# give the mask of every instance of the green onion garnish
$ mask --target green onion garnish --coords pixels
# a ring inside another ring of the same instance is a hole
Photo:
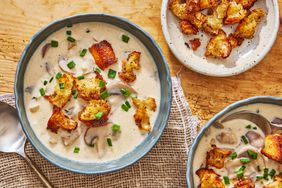
[[[262,180],[263,178],[263,176],[256,176],[257,181],[258,180]]]
[[[67,24],[67,27],[72,27],[72,23],[68,23],[70,24]]]
[[[45,96],[45,91],[42,87],[39,91],[41,96]]]
[[[235,159],[237,157],[237,153],[235,152],[234,152],[230,154],[231,159]]]
[[[241,136],[241,139],[244,144],[248,144],[248,141],[246,137],[245,136]]]
[[[129,108],[126,104],[122,104],[121,108],[125,111],[127,112],[129,109]]]
[[[247,150],[247,152],[248,156],[252,159],[257,159],[257,155],[259,155],[257,153],[251,150]]]
[[[54,78],[55,77],[51,77],[49,81],[50,84],[53,80]]]
[[[66,33],[67,35],[71,35],[72,33],[72,31],[71,30],[67,30]]]
[[[107,138],[107,140],[108,146],[112,147],[112,139],[111,138]]]
[[[72,90],[72,94],[75,100],[76,98],[77,100],[78,94],[77,90]]]
[[[100,73],[103,71],[101,69],[97,67],[95,70],[96,71]]]
[[[263,178],[266,180],[268,180],[268,174],[269,176],[268,172],[268,168],[265,168],[263,174]]]
[[[45,87],[46,84],[47,86],[48,81],[46,80],[45,79],[43,83]]]
[[[84,79],[85,78],[82,74],[82,76],[78,76],[77,79],[80,80]]]
[[[120,125],[114,124],[113,123],[112,129],[113,133],[117,133],[120,132]]]
[[[59,87],[60,89],[64,89],[65,88],[64,83],[59,83]]]
[[[99,83],[99,87],[102,88],[106,87],[105,86],[105,85],[104,81],[100,81]]]
[[[229,185],[230,184],[230,180],[229,177],[225,176],[223,177],[225,185]]]
[[[67,65],[69,69],[73,69],[76,65],[74,61],[70,61]]]
[[[101,119],[103,115],[103,112],[99,112],[94,116],[98,119]]]
[[[105,98],[109,97],[109,92],[108,94],[107,90],[103,91],[100,95],[100,97],[103,99],[107,99]]]
[[[79,153],[80,149],[79,147],[75,147],[73,152],[75,153]]]
[[[245,164],[250,162],[251,160],[248,158],[241,158],[240,161],[241,163]]]
[[[125,105],[129,108],[131,108],[131,106],[129,102],[127,101],[126,100]]]
[[[236,170],[236,174],[238,178],[242,178],[244,174],[244,171],[246,167],[245,166],[241,166],[238,170],[237,172]]]
[[[251,129],[251,125],[250,124],[246,126],[247,129]]]
[[[84,57],[87,51],[87,49],[83,49],[80,53],[80,57]]]
[[[125,88],[124,88],[120,89],[120,90],[122,94],[123,95],[127,97],[131,95],[129,94],[131,94],[129,90]]]
[[[62,77],[62,72],[61,74],[60,72],[56,74],[56,79],[58,79]]]
[[[52,40],[51,41],[51,47],[58,47],[58,41]]]
[[[67,39],[69,42],[75,42],[76,40],[76,39],[70,36],[68,36]]]
[[[269,172],[269,175],[272,179],[276,173],[277,172],[273,169]]]
[[[116,76],[116,71],[112,69],[109,69],[108,74],[108,78],[110,78],[114,79]]]
[[[253,127],[254,130],[257,130],[257,127]]]
[[[128,43],[130,38],[126,35],[123,34],[122,36],[122,40],[123,42]]]

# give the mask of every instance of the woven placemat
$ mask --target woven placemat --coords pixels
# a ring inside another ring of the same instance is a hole
[[[173,76],[173,99],[171,113],[167,127],[164,132],[157,145],[142,159],[133,165],[117,172],[99,175],[88,175],[78,174],[63,170],[53,165],[38,154],[30,144],[27,145],[27,153],[30,157],[37,165],[55,187],[101,187],[105,188],[112,187],[154,187],[186,187],[186,164],[189,147],[196,133],[196,129],[198,124],[198,119],[192,115],[189,106],[186,101],[180,82],[179,78]],[[0,188],[11,187],[44,187],[36,176],[30,169],[22,158],[16,154],[12,154],[0,153]],[[14,98],[13,94],[5,94],[0,96],[0,100],[8,103],[14,106]]]

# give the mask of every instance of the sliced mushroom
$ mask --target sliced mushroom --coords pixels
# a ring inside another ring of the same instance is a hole
[[[224,131],[222,132],[216,136],[217,141],[218,141],[223,144],[235,144],[237,143],[237,139],[235,134],[229,131],[227,132],[228,131]]]
[[[254,131],[248,131],[246,134],[246,136],[248,139],[251,145],[257,148],[262,148],[264,145],[264,137],[258,133]]]
[[[121,89],[126,89],[132,94],[137,94],[136,90],[126,83],[121,81],[117,81],[119,82],[113,82],[110,84],[109,85],[107,88],[109,94],[112,95],[121,95]]]
[[[51,43],[47,43],[42,47],[41,52],[42,58],[44,58],[46,54],[46,53],[51,46]]]
[[[282,133],[282,119],[277,117],[274,117],[272,121],[271,120],[272,126],[272,133]]]
[[[32,98],[29,103],[29,110],[34,113],[35,112],[39,110],[40,105],[36,98]]]
[[[25,92],[29,93],[30,94],[33,92],[34,88],[34,86],[29,86],[25,88]]]
[[[53,75],[52,68],[53,67],[49,64],[51,63],[45,62],[45,68],[48,74],[51,76]]]
[[[94,65],[93,66],[93,61],[91,59],[87,59],[82,62],[76,63],[75,68],[70,69],[68,66],[68,63],[73,60],[62,57],[59,61],[59,66],[63,71],[73,75],[73,76],[77,76],[76,77],[88,74],[93,71]],[[73,62],[82,61],[80,60],[74,59]]]
[[[221,123],[216,121],[216,122],[213,123],[213,127],[214,127],[218,129],[223,129],[224,127],[225,126]]]
[[[80,135],[81,133],[79,129],[76,129],[74,130],[69,133],[62,136],[62,140],[64,145],[67,146],[71,145]]]

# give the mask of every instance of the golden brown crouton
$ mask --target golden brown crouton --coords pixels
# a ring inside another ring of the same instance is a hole
[[[78,92],[79,97],[83,98],[83,99],[88,101],[94,99],[98,100],[99,98],[100,100],[100,95],[106,88],[106,83],[101,75],[97,72],[94,73],[96,73],[96,77],[91,78],[77,79],[76,77],[75,82],[75,86]]]
[[[77,128],[77,122],[73,120],[68,117],[58,108],[54,108],[53,113],[49,120],[48,121],[47,125],[47,129],[50,129],[52,132],[57,133],[58,129],[61,128],[62,128],[69,131],[73,130]]]
[[[270,159],[274,160],[282,164],[282,134],[277,134],[277,133],[275,134],[267,135],[265,139],[265,143],[264,147],[261,151],[261,153]]]
[[[113,64],[117,62],[117,58],[116,58],[115,54],[111,45],[108,41],[104,40],[100,42],[92,45],[89,49],[90,52],[95,60],[95,62],[99,68],[103,70]]]
[[[240,45],[239,41],[235,38],[235,37],[232,33],[228,36],[228,40],[232,47],[233,48],[234,48]]]
[[[175,16],[176,16],[180,19],[182,20],[186,18],[187,16],[188,11],[187,10],[186,2],[182,0],[170,0],[169,4],[169,8]]]
[[[282,188],[282,176],[280,175],[276,175],[274,178],[274,182],[268,184],[268,185],[262,187],[265,188]]]
[[[233,1],[229,3],[229,6],[227,10],[227,16],[224,21],[224,24],[230,25],[231,24],[239,23],[247,14],[247,10],[245,10],[241,4],[237,4],[236,1]]]
[[[224,188],[225,186],[221,179],[220,180],[220,175],[219,175],[214,172],[214,170],[205,168],[200,168],[202,169],[197,170],[196,173],[199,176],[200,180],[200,186],[199,184],[198,188]]]
[[[237,38],[245,39],[249,39],[253,38],[254,34],[255,34],[255,30],[258,24],[265,15],[265,13],[263,9],[258,8],[253,10],[252,10],[249,15],[244,18],[239,24],[236,29],[234,35]]]
[[[241,179],[237,180],[237,179],[233,182],[234,184],[234,188],[255,188],[255,184],[252,180],[248,178],[243,178],[245,179]]]
[[[124,60],[122,63],[122,72],[119,72],[118,74],[121,80],[122,80],[128,83],[132,82],[136,80],[136,76],[133,71],[135,70],[139,70],[140,68],[140,59],[141,53],[136,51],[133,51],[133,52],[129,54],[127,60]]]
[[[111,108],[107,101],[103,100],[91,100],[87,105],[78,115],[79,120],[85,124],[85,125],[92,126],[96,126],[103,125],[108,119],[108,115],[110,112]]]
[[[205,15],[200,12],[195,12],[197,13],[190,14],[187,16],[187,20],[194,26],[198,29],[202,29],[204,23],[207,19],[206,15]]]
[[[218,147],[213,146],[213,147],[214,148],[207,152],[206,163],[207,165],[215,167],[219,169],[223,168],[224,166],[225,159],[233,152],[231,150],[216,148]]]
[[[236,2],[241,4],[242,5],[244,9],[248,9],[252,7],[257,0],[236,0]]]
[[[221,1],[219,0],[200,0],[200,9],[202,10],[210,8],[212,8],[219,5]]]
[[[136,98],[133,98],[133,104],[136,108],[136,111],[134,115],[135,122],[136,124],[139,128],[148,132],[151,130],[150,122],[149,117],[149,111],[156,111],[156,103],[154,98],[148,97],[148,98],[144,100],[140,100]]]
[[[55,86],[55,90],[53,94],[44,97],[52,104],[56,107],[61,108],[63,108],[67,102],[68,102],[71,97],[72,89],[74,85],[74,80],[72,76],[68,74],[63,74],[62,77],[57,80],[57,85]]]
[[[200,11],[201,10],[200,3],[201,0],[186,0],[187,10],[189,14]]]
[[[218,34],[218,35],[212,37],[207,45],[206,50],[205,56],[208,57],[225,58],[226,58],[230,55],[232,48],[231,44],[230,44],[228,39],[224,31],[222,30],[220,30]]]
[[[196,51],[201,44],[200,40],[198,39],[200,38],[196,38],[192,40],[189,40],[190,43],[193,51]]]
[[[179,24],[181,30],[183,34],[190,35],[192,35],[197,34],[198,30],[195,26],[194,26],[188,21],[184,20],[180,22],[180,26]]]

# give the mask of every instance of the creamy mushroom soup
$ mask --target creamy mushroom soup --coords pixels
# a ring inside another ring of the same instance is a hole
[[[245,106],[236,109],[230,112],[215,123],[207,130],[200,141],[194,156],[193,165],[193,178],[195,187],[205,187],[212,184],[216,187],[263,187],[267,188],[274,185],[281,186],[282,178],[281,143],[280,147],[277,140],[281,139],[282,107],[277,105],[257,103]],[[271,140],[271,144],[267,144]]]
[[[146,47],[133,35],[117,27],[102,23],[78,23],[77,24],[63,28],[49,36],[38,48],[30,59],[24,78],[26,113],[30,124],[39,140],[49,149],[56,154],[69,159],[85,162],[102,162],[117,159],[131,151],[143,141],[152,129],[159,110],[160,96],[160,86],[158,74],[154,61]]]

